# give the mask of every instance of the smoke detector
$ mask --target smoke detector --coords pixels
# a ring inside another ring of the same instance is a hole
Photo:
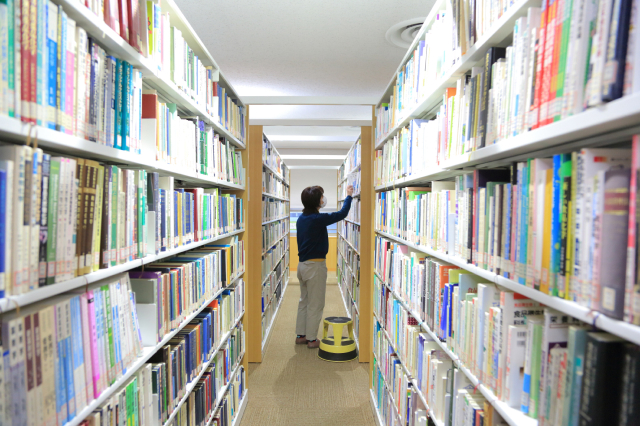
[[[417,17],[397,23],[390,28],[386,33],[385,37],[388,42],[393,45],[405,49],[409,47],[419,31],[426,18],[424,17]]]

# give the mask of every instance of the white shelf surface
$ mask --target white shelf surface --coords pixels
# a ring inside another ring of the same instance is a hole
[[[288,219],[291,217],[289,216],[285,216],[278,218],[269,220],[261,223],[264,225],[275,222]]]
[[[46,286],[37,289],[20,295],[8,296],[0,300],[0,311],[5,312],[34,303],[38,302],[83,286],[89,285],[127,271],[192,249],[226,238],[242,233],[245,229],[241,229],[205,240],[191,243],[183,246],[154,255],[150,255],[125,263],[77,277],[67,281]]]
[[[362,225],[358,222],[356,222],[350,219],[346,218],[343,220],[359,226]]]
[[[372,389],[370,389],[370,397],[371,397],[370,401],[372,406],[372,410],[374,411],[374,417],[376,424],[376,426],[386,426],[383,422],[377,407],[376,400],[375,396]]]
[[[546,306],[567,314],[581,321],[640,345],[640,327],[626,322],[614,319],[594,311],[575,302],[548,295],[504,277],[471,264],[455,256],[450,256],[423,246],[411,243],[403,239],[381,231],[376,231],[379,235],[408,246],[414,249],[458,266],[502,287],[521,294],[531,299],[538,301]]]
[[[277,306],[270,323],[267,328],[267,330],[261,346],[261,350],[263,354],[269,341],[272,329],[275,322],[281,306],[282,300],[284,299],[285,293],[289,282],[288,278],[281,292],[281,296]]]
[[[234,136],[216,120],[205,111],[204,107],[198,105],[176,86],[170,79],[167,73],[160,73],[153,61],[145,57],[131,46],[118,34],[81,3],[69,0],[56,0],[55,3],[61,5],[69,17],[75,20],[77,25],[81,27],[112,55],[125,60],[141,72],[145,82],[159,91],[161,95],[175,102],[181,110],[185,110],[192,114],[198,114],[201,119],[214,127],[215,131],[228,139],[236,146],[244,149],[245,145]],[[186,20],[173,0],[163,0],[162,5],[163,12],[169,12],[171,25],[180,29],[185,40],[203,62],[203,64],[213,66],[219,71],[219,68],[195,32]],[[229,82],[221,76],[224,84],[227,88],[232,98],[239,99]]]
[[[139,155],[132,152],[121,150],[40,126],[35,126],[31,133],[32,139],[37,135],[39,147],[66,155],[70,155],[118,164],[128,167],[143,168],[151,172],[157,172],[164,176],[169,176],[195,184],[219,186],[223,188],[244,190],[245,186],[199,174],[195,170],[191,171],[155,160],[155,155]],[[29,125],[11,117],[0,116],[0,136],[6,141],[23,143],[29,138]]]
[[[210,299],[206,301],[194,312],[185,319],[176,329],[165,335],[163,339],[159,343],[154,346],[148,346],[143,348],[142,354],[132,365],[128,367],[125,373],[110,386],[103,391],[99,396],[86,406],[69,422],[64,426],[77,426],[90,414],[107,400],[124,385],[128,382],[131,377],[161,348],[167,344],[180,330],[192,320],[206,307],[228,287],[221,289]],[[235,278],[238,279],[242,274]],[[238,320],[242,318],[241,314]]]
[[[288,198],[282,197],[274,194],[266,193],[268,192],[263,192],[262,195],[263,196],[270,198],[276,199],[282,201],[287,201],[288,203],[289,199]]]
[[[527,16],[527,10],[531,7],[540,7],[540,0],[519,0],[508,9],[499,19],[495,21],[491,29],[481,36],[473,46],[467,49],[466,53],[450,68],[440,80],[435,82],[421,100],[410,110],[405,112],[403,117],[380,141],[376,142],[376,149],[380,148],[387,140],[391,139],[414,118],[418,118],[432,110],[442,101],[442,96],[446,89],[455,85],[456,81],[480,62],[484,60],[487,51],[491,47],[500,45],[512,35],[515,22],[520,17]],[[383,98],[382,102],[386,102]]]

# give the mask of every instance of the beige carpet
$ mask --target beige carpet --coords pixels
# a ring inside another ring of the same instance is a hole
[[[242,426],[266,425],[285,426],[327,426],[371,426],[375,424],[370,403],[368,364],[361,364],[356,360],[345,363],[333,363],[320,360],[317,356],[317,350],[308,349],[305,345],[295,345],[295,323],[300,292],[294,270],[278,314],[262,363],[250,364],[248,385],[249,393],[248,404],[241,423]],[[327,289],[324,316],[345,316],[345,310],[334,274],[330,272]]]

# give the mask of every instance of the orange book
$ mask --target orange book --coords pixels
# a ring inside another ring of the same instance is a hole
[[[555,10],[556,14],[555,21],[555,29],[553,47],[553,56],[551,68],[551,76],[548,100],[548,104],[547,117],[544,124],[548,124],[554,121],[554,118],[556,114],[556,93],[558,85],[558,75],[559,65],[562,47],[563,20],[564,4],[565,0],[555,0]]]
[[[543,68],[542,83],[540,101],[540,106],[538,122],[538,126],[543,126],[549,123],[549,109],[551,89],[551,81],[554,53],[556,24],[558,0],[549,0],[544,50],[543,61],[544,59]]]
[[[546,202],[544,210],[544,221],[542,257],[540,291],[546,294],[549,294],[549,274],[550,264],[551,242],[551,224],[553,215],[551,202]],[[545,186],[545,200],[553,200],[553,167],[545,171],[546,175]]]

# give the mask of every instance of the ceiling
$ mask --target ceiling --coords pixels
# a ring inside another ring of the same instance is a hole
[[[327,149],[341,149],[345,153],[361,132],[358,126],[371,125],[371,105],[377,103],[407,50],[396,46],[386,40],[385,34],[394,24],[418,17],[426,17],[435,0],[335,0],[313,1],[286,0],[218,1],[175,0],[183,13],[244,102],[250,104],[250,124],[266,125],[264,131],[279,150],[298,148],[320,154]],[[288,164],[314,164],[326,166],[328,161],[298,160],[284,160]],[[329,105],[299,105],[308,103]]]

